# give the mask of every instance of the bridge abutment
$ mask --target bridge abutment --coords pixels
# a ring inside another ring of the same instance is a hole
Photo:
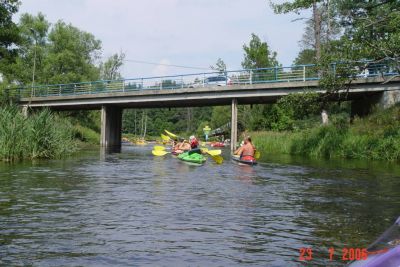
[[[377,93],[373,95],[364,95],[361,99],[353,100],[351,104],[351,117],[357,116],[361,117],[370,114],[374,107],[385,109],[390,107],[400,102],[400,90],[392,90],[390,91],[385,91]]]
[[[121,147],[121,140],[122,118],[122,109],[119,107],[103,105],[101,111],[101,136],[100,145],[107,148],[117,147]]]

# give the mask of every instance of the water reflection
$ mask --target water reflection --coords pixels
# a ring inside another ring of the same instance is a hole
[[[149,147],[123,146],[121,151],[99,153],[97,149],[66,160],[41,161],[33,163],[0,164],[0,265],[36,265],[40,266],[69,265],[97,266],[108,265],[119,266],[142,265],[231,265],[298,266],[299,247],[312,247],[314,251],[313,266],[344,265],[339,257],[330,263],[326,253],[331,246],[340,252],[343,247],[365,247],[397,217],[400,209],[400,183],[398,166],[389,166],[385,163],[345,162],[318,162],[286,157],[268,158],[255,167],[240,166],[226,159],[223,165],[217,165],[210,160],[202,167],[190,166],[168,155],[161,157],[152,157]]]

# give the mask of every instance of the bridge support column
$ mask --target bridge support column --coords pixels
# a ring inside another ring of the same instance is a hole
[[[394,90],[392,91],[386,91],[372,95],[367,95],[360,99],[353,100],[351,104],[351,117],[358,116],[360,117],[368,115],[373,109],[375,107],[386,109],[400,102],[400,90]]]
[[[237,99],[232,99],[231,110],[231,150],[233,153],[236,149],[237,137]]]
[[[100,145],[107,148],[116,147],[121,147],[121,139],[122,117],[122,109],[118,107],[110,106],[102,106],[101,113],[101,136]]]

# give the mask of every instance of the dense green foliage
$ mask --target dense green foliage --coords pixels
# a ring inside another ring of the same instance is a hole
[[[10,64],[14,61],[18,54],[18,50],[16,47],[20,42],[19,28],[17,26],[12,20],[12,15],[18,11],[19,1],[17,0],[2,0],[0,3],[0,74],[6,70],[10,70]]]
[[[12,64],[10,70],[3,72],[7,81],[13,81],[24,84],[29,84],[35,80],[35,84],[51,84],[77,82],[93,80],[99,79],[99,70],[94,63],[98,58],[101,47],[101,42],[95,38],[91,33],[84,32],[73,26],[60,21],[52,25],[46,20],[44,15],[40,13],[36,16],[25,14],[21,15],[20,21],[18,25],[21,32],[22,43],[19,50],[20,54],[16,62]],[[33,78],[33,69],[35,69],[35,74]]]
[[[123,116],[123,133],[132,133],[139,136],[143,136],[146,128],[146,135],[155,136],[159,136],[164,129],[179,133],[192,134],[202,134],[202,128],[210,121],[213,108],[209,107],[197,108],[189,108],[154,109],[140,110],[125,110]],[[227,124],[225,120],[223,124]]]
[[[246,69],[264,68],[276,66],[279,64],[276,58],[277,54],[276,52],[272,52],[266,42],[262,42],[258,36],[253,33],[250,41],[248,45],[244,44],[243,49],[245,53],[244,55],[244,59],[242,63],[242,67]]]
[[[311,157],[338,158],[361,159],[400,161],[400,105],[388,109],[377,112],[365,118],[358,118],[354,120],[353,124],[349,124],[347,119],[340,116],[332,117],[333,123],[327,126],[318,126],[295,133],[291,132],[260,132],[252,134],[256,144],[259,149],[264,150],[268,153],[281,153],[297,155],[305,155]]]
[[[400,70],[400,30],[399,26],[400,20],[400,1],[394,1],[369,0],[349,1],[341,1],[337,0],[340,14],[340,21],[345,31],[343,37],[340,41],[340,46],[339,53],[343,58],[357,60],[364,58],[378,60],[385,59],[389,59],[393,60],[394,66],[397,70]]]
[[[22,113],[17,107],[13,106],[0,107],[0,160],[12,161],[20,159],[53,158],[69,154],[76,150],[77,146],[74,140],[74,134],[72,130],[72,126],[69,121],[54,115],[48,110],[43,110],[26,117]]]

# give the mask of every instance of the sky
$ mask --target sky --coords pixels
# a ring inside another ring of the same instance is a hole
[[[257,35],[270,46],[271,50],[276,51],[278,60],[284,66],[290,66],[299,52],[299,44],[304,28],[304,20],[294,21],[298,16],[294,14],[274,15],[268,0],[86,0],[21,0],[20,10],[13,20],[18,21],[20,14],[25,13],[36,14],[41,11],[51,23],[62,20],[84,31],[92,33],[95,37],[102,41],[102,56],[103,60],[115,53],[124,52],[126,56],[121,72],[124,78],[131,78],[196,73],[204,72],[220,58],[226,63],[228,70],[234,70],[241,69],[241,63],[244,57],[243,44],[248,44],[252,33]],[[175,65],[199,68],[197,69],[172,67],[167,65]],[[151,62],[165,65],[151,65],[133,61]]]

